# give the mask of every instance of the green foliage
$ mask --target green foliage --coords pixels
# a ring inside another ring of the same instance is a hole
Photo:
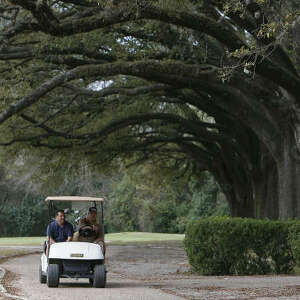
[[[182,194],[166,199],[166,196],[157,203],[155,207],[155,211],[153,215],[153,232],[184,233],[189,220],[195,220],[211,216],[228,216],[230,215],[228,203],[224,200],[220,199],[220,194],[219,189],[215,182],[209,177],[195,184],[191,184],[191,189],[192,195],[187,195],[184,191]],[[181,201],[177,201],[179,197]]]
[[[188,215],[188,219],[192,219],[193,220],[206,217],[213,216],[230,216],[229,206],[221,194],[218,187],[214,181],[209,175],[204,180],[204,182],[198,182],[194,183],[193,191],[194,191],[191,203],[191,208]]]
[[[27,168],[27,173],[23,174],[19,167],[11,167],[10,174],[3,170],[1,189],[3,197],[0,196],[0,222],[5,225],[0,230],[0,236],[17,236],[44,235],[49,218],[43,201],[46,195],[75,195],[106,196],[105,207],[106,232],[142,231],[166,233],[184,233],[187,222],[191,219],[197,219],[213,215],[228,215],[228,206],[225,200],[220,194],[218,186],[207,172],[198,177],[192,176],[187,172],[188,176],[174,177],[172,169],[163,169],[159,173],[160,165],[157,170],[153,164],[132,168],[130,172],[116,174],[112,177],[100,176],[95,170],[91,170],[87,164],[80,161],[64,169],[53,166],[54,172],[40,180],[40,185],[33,181],[32,177],[24,178],[29,172],[37,176],[37,171]],[[75,220],[76,216],[69,214],[66,218],[76,227]],[[18,178],[20,183],[5,179],[7,177]],[[60,205],[56,204],[56,208],[68,208],[64,202]],[[165,161],[165,166],[172,163]]]
[[[229,186],[235,196],[231,203],[256,201],[255,174],[263,169],[257,162],[267,161],[266,157],[273,157],[266,142],[273,139],[282,119],[294,120],[292,109],[288,118],[280,116],[291,103],[290,95],[297,97],[299,82],[295,68],[299,68],[298,22],[300,1],[275,1],[259,0],[254,3],[237,0],[214,1],[170,0],[113,1],[109,0],[67,1],[37,1],[37,7],[25,3],[29,1],[14,1],[14,6],[7,0],[2,0],[0,6],[1,60],[0,110],[14,116],[1,125],[1,143],[10,147],[5,154],[24,161],[33,156],[43,167],[37,168],[54,175],[52,188],[61,182],[56,169],[63,169],[66,164],[83,158],[103,169],[118,169],[129,157],[139,161],[161,159],[163,170],[166,159],[172,158],[179,165],[173,171],[176,176],[188,169],[195,173],[210,170],[225,187]],[[153,204],[141,197],[140,190],[122,191],[128,196],[124,197],[118,191],[112,195],[113,216],[116,222],[121,216],[124,220],[116,227],[137,228],[136,211],[152,211],[156,230],[184,230],[187,217],[198,218],[217,214],[219,200],[213,188],[207,191],[167,191],[151,192]],[[104,89],[104,81],[110,84],[109,89]],[[74,75],[62,78],[69,71]],[[75,188],[74,194],[84,190]],[[50,149],[57,151],[52,156]],[[100,90],[92,92],[91,87]],[[286,56],[285,48],[290,50]],[[226,206],[221,213],[226,213]]]
[[[155,213],[153,217],[153,231],[156,232],[172,233],[176,233],[181,232],[178,230],[177,221],[177,217],[176,202],[172,199],[165,199],[167,200],[158,202],[155,208]]]
[[[289,230],[289,244],[291,248],[292,253],[297,265],[300,266],[300,224],[297,222],[292,225]]]
[[[207,275],[223,275],[227,274],[234,275],[263,274],[275,273],[278,274],[291,272],[295,265],[295,261],[289,241],[289,228],[296,222],[290,222],[248,219],[223,217],[211,217],[205,219],[189,222],[184,243],[190,263],[194,271]]]
[[[229,208],[227,203],[220,193],[218,187],[212,177],[207,174],[203,174],[201,178],[190,180],[188,181],[184,178],[176,179],[169,174],[165,173],[149,178],[148,176],[153,173],[153,169],[148,169],[144,166],[136,169],[129,175],[124,175],[120,182],[116,183],[109,197],[109,201],[107,205],[108,216],[107,228],[108,232],[129,231],[138,230],[165,233],[184,233],[187,222],[191,219],[198,219],[209,216],[218,215],[229,215]]]
[[[0,222],[2,225],[0,228],[0,236],[45,236],[46,228],[49,221],[48,212],[47,208],[42,198],[32,194],[29,194],[22,197],[24,197],[20,205],[12,204],[8,204],[2,211],[0,215]]]
[[[138,202],[136,198],[136,190],[134,185],[130,182],[129,177],[125,175],[122,179],[120,183],[115,188],[110,196],[110,201],[112,204],[109,208],[107,221],[106,224],[108,232],[133,231],[139,231],[139,226],[137,222],[138,208]]]

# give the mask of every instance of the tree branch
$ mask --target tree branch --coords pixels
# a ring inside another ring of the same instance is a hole
[[[124,62],[118,62],[110,64],[106,64],[93,66],[86,66],[78,67],[67,72],[61,74],[44,83],[31,94],[12,104],[3,112],[0,115],[0,124],[2,123],[15,114],[32,105],[49,92],[69,81],[86,76],[111,76],[121,74],[136,76],[139,76],[143,78],[158,81],[165,81],[165,83],[170,84],[175,83],[185,85],[199,85],[199,79],[214,79],[210,76],[216,72],[216,68],[208,65],[201,65],[197,66],[180,63],[174,61],[164,62],[150,61]],[[174,72],[181,75],[179,79],[176,75],[168,75]]]

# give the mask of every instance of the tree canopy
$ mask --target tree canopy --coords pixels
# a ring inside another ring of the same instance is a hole
[[[188,172],[195,175],[207,170],[214,176],[229,201],[233,215],[255,217],[283,218],[300,216],[300,198],[298,144],[300,79],[299,75],[300,47],[299,43],[300,31],[299,17],[300,5],[298,1],[260,0],[227,0],[222,1],[190,0],[102,0],[3,0],[0,5],[0,85],[1,109],[0,116],[1,136],[0,143],[15,154],[50,153],[68,154],[73,153],[87,157],[94,163],[103,166],[123,163],[130,165],[147,161],[163,165],[167,161],[179,176]]]

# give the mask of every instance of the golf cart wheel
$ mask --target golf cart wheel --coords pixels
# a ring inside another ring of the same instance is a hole
[[[59,265],[57,264],[49,264],[48,266],[47,283],[48,287],[58,287],[59,283]]]
[[[93,286],[96,288],[104,288],[106,284],[106,273],[105,266],[103,265],[95,265],[94,269],[94,273]]]
[[[45,275],[43,275],[42,271],[42,267],[40,264],[39,269],[39,280],[41,284],[45,284],[47,281],[47,276]]]

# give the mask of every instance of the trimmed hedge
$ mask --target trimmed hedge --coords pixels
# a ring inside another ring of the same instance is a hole
[[[263,274],[275,273],[278,274],[291,272],[294,268],[296,259],[300,261],[300,254],[299,250],[300,242],[300,223],[296,221],[275,221],[237,218],[223,217],[211,217],[188,223],[184,245],[193,271],[206,275],[240,275]],[[296,235],[299,239],[294,239]]]
[[[289,238],[289,244],[291,248],[292,254],[296,262],[296,266],[300,266],[300,222],[296,222],[292,224],[289,229],[289,235],[288,240]]]

